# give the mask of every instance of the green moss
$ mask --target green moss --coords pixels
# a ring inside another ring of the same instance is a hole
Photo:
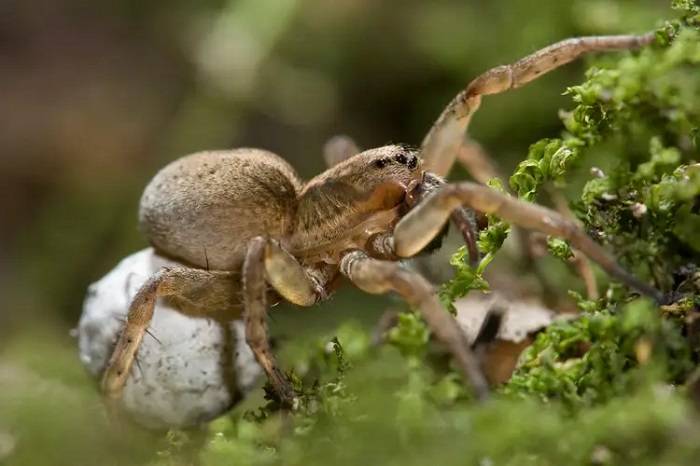
[[[662,318],[656,305],[637,299],[616,312],[602,306],[593,311],[589,308],[585,315],[573,321],[553,324],[538,336],[533,345],[526,350],[521,366],[503,389],[504,393],[520,396],[534,395],[544,400],[558,399],[572,409],[581,409],[633,392],[637,386],[658,380],[671,381],[683,381],[692,368],[691,352],[678,321]]]

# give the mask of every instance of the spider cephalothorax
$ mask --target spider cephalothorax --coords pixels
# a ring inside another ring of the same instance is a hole
[[[635,48],[652,42],[653,35],[573,38],[550,46],[511,65],[494,68],[477,78],[447,106],[416,152],[401,146],[387,146],[362,152],[348,139],[337,139],[325,148],[330,169],[305,183],[281,157],[260,149],[202,152],[183,157],[158,172],[142,196],[140,215],[142,228],[157,252],[188,265],[160,270],[141,287],[130,306],[128,318],[103,377],[103,390],[110,399],[119,399],[141,340],[152,318],[156,298],[169,297],[186,312],[228,318],[243,316],[248,344],[283,403],[293,404],[294,392],[280,370],[269,347],[266,324],[268,297],[275,296],[304,307],[330,296],[339,277],[343,277],[368,293],[396,292],[421,313],[438,340],[443,341],[480,398],[487,394],[487,384],[464,336],[438,301],[433,287],[423,276],[400,265],[399,260],[421,253],[441,232],[450,219],[457,223],[468,244],[472,261],[477,257],[473,220],[466,208],[500,217],[513,224],[564,238],[617,279],[640,292],[660,300],[659,292],[627,273],[571,219],[552,210],[520,200],[473,182],[445,183],[442,179],[460,152],[465,163],[465,132],[470,118],[480,104],[481,96],[515,88],[589,51]]]
[[[352,156],[309,181],[299,195],[294,232],[289,242],[290,252],[307,261],[314,261],[318,254],[322,254],[321,261],[338,263],[340,252],[355,247],[363,247],[369,235],[390,229],[402,212],[401,208],[408,185],[413,185],[421,179],[421,162],[415,153],[400,146],[386,146],[360,153]]]

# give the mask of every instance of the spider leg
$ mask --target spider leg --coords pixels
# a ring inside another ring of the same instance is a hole
[[[420,311],[435,336],[448,347],[458,364],[466,379],[472,386],[478,399],[485,399],[488,395],[488,384],[483,374],[478,360],[472,352],[465,336],[452,316],[442,307],[431,284],[419,274],[403,267],[397,262],[379,260],[371,258],[364,251],[354,250],[344,255],[340,263],[341,272],[362,290],[374,294],[381,294],[393,291],[397,293],[413,307]]]
[[[392,241],[383,241],[392,248],[399,257],[410,257],[425,247],[440,231],[454,209],[464,206],[489,214],[493,214],[513,224],[549,235],[561,237],[571,242],[572,246],[580,251],[598,264],[611,276],[643,294],[662,302],[663,296],[660,291],[636,278],[620,266],[600,245],[595,242],[580,228],[576,222],[563,216],[555,211],[536,204],[523,201],[485,186],[470,182],[445,185],[410,211],[399,221],[394,230]]]
[[[503,180],[504,178],[498,170],[492,158],[484,148],[477,142],[473,139],[465,136],[458,148],[456,155],[457,161],[464,167],[474,180],[485,185],[490,180],[495,178]]]
[[[650,44],[654,39],[653,32],[641,35],[598,36],[571,38],[555,43],[521,59],[513,64],[499,66],[491,69],[476,78],[447,105],[424,139],[422,145],[422,156],[426,169],[442,176],[447,174],[459,153],[471,117],[479,108],[482,96],[500,93],[522,86],[544,74],[574,60],[583,54],[593,52],[632,49]]]
[[[213,272],[186,267],[168,268],[164,267],[150,277],[140,288],[131,302],[125,323],[102,377],[101,385],[103,393],[109,402],[120,398],[142,340],[152,320],[156,301],[160,297],[182,298],[186,301],[200,300],[204,313],[208,310],[220,312],[225,309],[235,307],[236,298],[233,287],[235,280],[233,274],[226,272]],[[224,305],[209,306],[209,302]],[[202,289],[209,292],[202,293]]]
[[[267,326],[267,316],[268,312],[266,298],[268,282],[282,297],[293,303],[302,306],[310,306],[324,297],[323,288],[312,278],[307,273],[297,261],[276,243],[263,237],[256,237],[250,241],[243,267],[244,319],[246,341],[266,374],[269,381],[285,407],[293,407],[295,395],[292,387],[280,369],[271,350]]]
[[[504,179],[498,172],[492,158],[484,148],[475,141],[467,137],[457,153],[457,159],[468,171],[475,180],[482,184],[486,184],[489,180],[494,178],[502,180]],[[589,262],[587,258],[579,252],[574,251],[574,255],[569,262],[584,282],[588,298],[595,300],[599,297],[594,275]],[[538,238],[522,228],[518,228],[513,231],[521,247],[524,257],[530,260],[534,259],[536,255],[533,251],[533,245],[544,237]],[[547,192],[553,200],[557,211],[566,218],[575,219],[566,201],[560,192],[552,189]],[[461,208],[454,211],[451,218],[454,223],[456,217],[463,215],[466,209]],[[467,238],[471,232],[463,230],[463,235]],[[470,249],[470,258],[474,255]],[[543,276],[539,273],[541,281]],[[502,181],[504,185],[508,184]]]
[[[361,150],[352,138],[346,135],[336,135],[331,138],[324,144],[323,151],[323,156],[328,168],[332,167],[345,160],[361,152]]]
[[[477,246],[478,232],[477,224],[474,212],[464,208],[457,208],[451,213],[450,220],[452,224],[461,234],[467,248],[471,265],[476,266],[480,260],[480,253]],[[421,183],[416,183],[415,187],[409,185],[406,205],[411,208],[420,203],[438,189],[445,184],[444,179],[430,172],[424,172]],[[378,258],[385,258],[381,253],[380,249]],[[392,258],[391,254],[386,258]]]

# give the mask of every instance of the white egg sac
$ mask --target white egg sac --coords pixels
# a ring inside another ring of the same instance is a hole
[[[242,321],[235,321],[224,323],[205,317],[192,317],[181,312],[162,300],[157,300],[152,323],[143,339],[119,404],[123,410],[139,423],[152,428],[184,427],[198,425],[225,413],[253,386],[261,371],[245,341]],[[108,361],[126,317],[131,300],[148,277],[164,266],[177,266],[181,264],[156,255],[152,248],[148,248],[127,257],[105,276],[89,287],[78,329],[80,356],[82,362],[95,377],[100,377]]]

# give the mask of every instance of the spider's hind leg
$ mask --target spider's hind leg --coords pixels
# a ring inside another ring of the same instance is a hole
[[[141,286],[131,302],[125,323],[102,377],[102,392],[109,402],[120,398],[134,362],[143,337],[152,321],[156,300],[160,297],[171,297],[186,308],[184,312],[218,312],[235,308],[238,298],[235,287],[237,274],[220,271],[210,271],[182,266],[184,267],[165,267],[156,272]]]

